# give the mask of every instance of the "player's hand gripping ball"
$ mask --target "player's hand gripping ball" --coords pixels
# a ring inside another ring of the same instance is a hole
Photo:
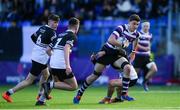
[[[122,48],[127,48],[129,45],[129,41],[124,37],[119,37],[117,40],[121,45]]]

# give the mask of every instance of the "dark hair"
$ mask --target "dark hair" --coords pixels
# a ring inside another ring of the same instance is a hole
[[[69,26],[74,26],[79,24],[80,22],[77,18],[73,17],[69,19]]]
[[[57,21],[57,23],[60,19],[59,16],[55,14],[51,14],[50,16],[49,14],[48,20],[50,20]]]
[[[133,14],[129,17],[129,21],[133,21],[134,20],[138,22],[141,20],[139,16],[137,14]]]

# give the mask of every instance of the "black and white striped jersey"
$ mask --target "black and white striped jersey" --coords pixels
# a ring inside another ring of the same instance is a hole
[[[77,39],[75,34],[70,30],[67,30],[66,32],[59,34],[57,38],[56,37],[50,45],[50,47],[54,49],[58,49],[62,50],[65,45],[68,44],[72,47],[73,47],[74,43]]]
[[[55,38],[51,44],[50,45],[50,46],[53,50],[53,52],[51,56],[50,62],[50,66],[51,68],[60,69],[64,69],[66,68],[64,54],[64,46],[67,44],[69,44],[71,47],[72,48],[77,39],[76,35],[70,30],[67,30],[66,32],[59,34],[57,38]]]
[[[56,39],[56,34],[55,30],[54,30],[47,25],[43,25],[45,26],[41,26],[31,37],[32,40],[35,44],[32,52],[32,56],[31,59],[37,62],[42,64],[46,64],[48,63],[49,57],[46,52],[46,49],[53,40],[55,37]]]

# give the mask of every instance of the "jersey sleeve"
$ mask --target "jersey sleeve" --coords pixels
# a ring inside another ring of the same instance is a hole
[[[38,37],[34,34],[31,35],[31,39],[35,44],[36,42],[37,38]]]
[[[112,33],[112,34],[116,36],[116,40],[119,36],[120,38],[121,33],[122,35],[123,30],[123,26],[121,25],[116,28]]]
[[[76,42],[76,36],[72,34],[71,34],[67,36],[66,44],[69,44],[72,48],[74,45],[75,40]]]
[[[40,30],[41,26],[36,32],[31,35],[31,39],[35,44],[37,40],[37,39],[40,34]]]

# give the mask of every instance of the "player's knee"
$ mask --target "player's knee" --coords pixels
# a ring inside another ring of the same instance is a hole
[[[149,67],[149,71],[154,72],[152,73],[156,73],[158,71],[156,65],[152,65],[150,69]]]
[[[101,77],[102,72],[98,72],[94,71],[93,73],[94,75],[99,77],[100,75]]]
[[[73,89],[76,90],[78,89],[78,85],[75,85]]]
[[[78,85],[76,84],[73,85],[72,84],[70,89],[68,90],[73,91],[74,91],[78,89]]]
[[[78,89],[78,86],[71,86],[71,89],[69,90],[74,91]]]
[[[77,83],[73,85],[73,91],[78,89],[78,84]]]
[[[126,61],[121,64],[121,68],[125,69],[124,68],[128,65],[130,66],[129,62]]]
[[[71,86],[70,91],[74,91],[78,89],[78,86],[77,82],[73,82],[75,83],[71,83],[70,86]]]

